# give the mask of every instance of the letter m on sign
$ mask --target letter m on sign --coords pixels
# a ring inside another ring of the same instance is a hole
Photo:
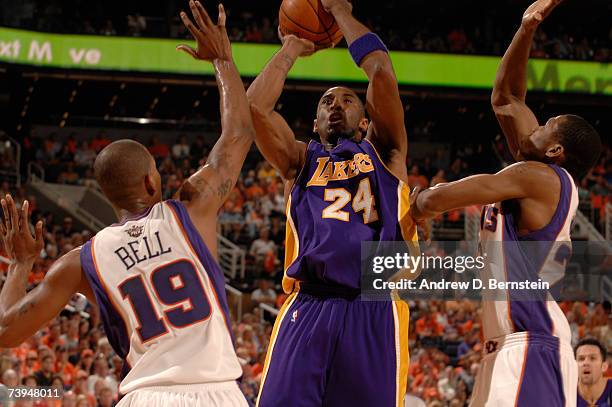
[[[528,75],[528,83],[533,87],[531,89],[543,91],[547,90],[557,91],[561,90],[558,65],[553,62],[547,62],[541,77],[539,79],[535,63],[531,62],[528,65],[527,77]]]
[[[52,51],[50,42],[46,41],[42,43],[42,45],[37,42],[39,41],[33,40],[30,45],[30,48],[28,54],[28,60],[31,60],[51,62],[52,60]]]

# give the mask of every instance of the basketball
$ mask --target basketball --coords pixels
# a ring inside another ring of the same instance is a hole
[[[323,6],[320,0],[283,0],[279,13],[279,20],[280,30],[282,34],[293,34],[301,38],[312,41],[318,48],[333,47],[344,37],[332,15],[324,10]]]

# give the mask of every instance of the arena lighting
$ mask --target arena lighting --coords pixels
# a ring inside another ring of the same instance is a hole
[[[0,28],[0,44],[13,51],[0,55],[0,61],[10,63],[63,68],[151,72],[185,74],[213,74],[212,66],[186,58],[177,58],[175,47],[179,40],[69,35],[51,34],[4,28]],[[408,85],[490,89],[499,63],[499,57],[406,52],[391,52],[399,84]],[[543,60],[536,59],[529,62],[529,88],[545,91],[612,95],[612,85],[609,64],[590,62]],[[305,80],[366,82],[366,76],[356,67],[345,49],[332,49],[320,52],[308,58],[300,59],[290,73],[289,78]],[[252,77],[258,74],[274,52],[278,49],[277,45],[235,43],[233,47],[235,59],[243,77]],[[125,83],[119,88],[124,89]]]

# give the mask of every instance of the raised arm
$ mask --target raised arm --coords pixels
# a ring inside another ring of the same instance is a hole
[[[410,208],[412,217],[418,220],[431,218],[448,211],[473,205],[484,205],[512,199],[530,198],[547,200],[556,199],[550,189],[542,188],[542,180],[552,176],[550,168],[545,164],[534,161],[517,163],[495,174],[474,175],[454,182],[439,184],[434,187],[421,191]]]
[[[535,31],[543,20],[561,0],[537,0],[524,13],[521,26],[516,33],[499,66],[491,98],[491,103],[499,123],[505,135],[510,151],[515,159],[521,159],[519,152],[522,144],[533,132],[539,125],[535,116],[525,103],[527,88],[527,65]]]
[[[385,47],[370,30],[353,16],[351,4],[345,0],[322,0],[322,4],[334,17],[346,39],[353,57],[366,74],[369,80],[366,98],[366,108],[372,122],[373,127],[368,136],[375,145],[392,156],[399,155],[404,166],[407,153],[408,140],[404,122],[404,112],[399,93],[397,79],[392,66],[391,60]]]
[[[28,276],[43,246],[41,222],[36,225],[36,237],[32,237],[29,228],[28,205],[23,204],[21,216],[18,214],[14,203],[9,196],[2,201],[4,222],[0,228],[3,242],[11,258],[9,274],[0,293],[0,347],[15,347],[37,332],[44,324],[56,316],[69,301],[74,293],[82,292],[91,298],[92,294],[88,284],[82,277],[80,264],[79,249],[74,250],[56,261],[38,286],[26,294]]]
[[[199,217],[214,217],[238,179],[243,164],[254,139],[254,129],[244,86],[233,60],[230,42],[225,29],[226,16],[222,5],[219,5],[219,15],[217,24],[214,24],[200,3],[190,1],[190,7],[197,25],[197,28],[185,13],[181,12],[181,19],[197,41],[197,50],[181,44],[176,48],[184,51],[196,59],[209,61],[213,63],[220,96],[220,104],[222,133],[209,155],[207,163],[187,180],[179,192],[180,199],[186,203],[192,213]]]
[[[293,35],[288,35],[281,37],[283,43],[282,47],[272,58],[250,86],[247,93],[251,108],[252,116],[256,132],[256,144],[265,159],[280,173],[284,180],[293,180],[304,163],[306,147],[305,143],[295,140],[295,135],[283,117],[274,110],[283,89],[285,81],[289,71],[299,56],[310,55],[314,50],[314,44],[309,41],[300,39]]]

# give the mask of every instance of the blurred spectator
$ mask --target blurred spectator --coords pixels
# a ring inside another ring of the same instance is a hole
[[[54,373],[54,357],[50,354],[43,357],[41,361],[41,369],[34,373],[38,386],[51,386]]]
[[[174,159],[182,159],[190,157],[190,147],[187,141],[187,136],[182,135],[172,147],[172,155]]]
[[[149,144],[149,150],[151,154],[154,158],[159,159],[163,159],[169,155],[169,148],[167,144],[161,142],[158,136],[153,136]]]
[[[254,290],[251,294],[251,300],[258,304],[263,303],[273,306],[275,305],[277,295],[275,291],[272,287],[271,282],[265,279],[260,279],[258,282],[258,288]]]
[[[103,384],[112,390],[113,394],[117,394],[118,388],[118,383],[116,379],[110,374],[108,361],[103,353],[101,353],[96,356],[93,367],[93,374],[88,378],[87,383],[87,388],[89,393],[93,393],[96,384],[100,379]]]
[[[138,13],[133,14],[135,15],[131,15],[131,14],[127,16],[127,21],[128,35],[135,36],[141,36],[145,31],[147,27],[146,19]]]

